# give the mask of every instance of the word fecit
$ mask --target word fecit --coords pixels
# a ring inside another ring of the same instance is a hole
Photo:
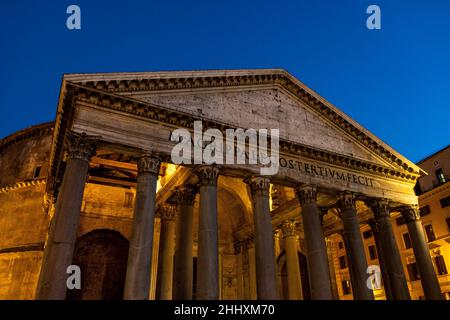
[[[353,173],[342,171],[335,169],[322,165],[300,161],[294,159],[290,159],[283,157],[279,157],[279,167],[291,170],[295,170],[304,174],[309,175],[315,177],[319,177],[332,179],[349,183],[352,183],[370,187],[373,188],[373,179],[362,175],[358,175]]]
[[[202,121],[194,121],[194,134],[192,138],[191,132],[182,128],[174,130],[171,135],[170,140],[174,142],[178,142],[173,148],[171,152],[171,159],[174,164],[192,164],[192,152],[193,156],[194,164],[228,164],[226,165],[241,164],[262,165],[260,169],[260,175],[274,175],[278,173],[279,165],[279,129],[271,129],[269,135],[267,129],[226,129],[226,139],[225,144],[223,134],[219,129],[209,128],[203,133]],[[268,142],[270,136],[270,156],[268,152]],[[246,153],[246,139],[248,139],[248,153]],[[248,158],[248,154],[254,155]]]

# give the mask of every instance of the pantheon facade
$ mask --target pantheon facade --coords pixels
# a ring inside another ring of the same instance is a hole
[[[0,299],[126,299],[130,300],[211,299],[254,299],[329,300],[342,298],[341,280],[336,279],[336,258],[332,249],[338,237],[345,248],[350,276],[347,284],[354,300],[378,299],[409,300],[411,295],[392,225],[392,216],[402,216],[407,226],[425,299],[438,299],[442,297],[422,227],[414,187],[425,172],[287,72],[281,69],[75,74],[63,75],[55,120],[14,133],[0,141]],[[176,143],[170,133],[181,128],[193,132],[194,121],[202,121],[203,128],[212,128],[224,133],[229,128],[279,129],[279,170],[275,175],[263,176],[258,164],[173,164],[171,153]],[[369,265],[361,227],[369,228],[375,239],[378,265]],[[71,266],[79,266],[82,288],[68,288]]]

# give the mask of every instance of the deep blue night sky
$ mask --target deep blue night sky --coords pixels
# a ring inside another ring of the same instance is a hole
[[[25,127],[54,119],[62,73],[253,68],[284,68],[412,161],[417,161],[450,143],[450,0],[421,0],[371,1],[359,0],[271,1],[128,1],[121,3],[113,1],[0,1],[0,138]],[[82,30],[70,32],[66,27],[66,7],[71,4],[80,5]],[[372,3],[381,7],[382,30],[367,30],[366,25],[366,9]]]

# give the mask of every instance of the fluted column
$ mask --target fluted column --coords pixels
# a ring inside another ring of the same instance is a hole
[[[417,206],[410,206],[401,208],[401,212],[406,222],[411,240],[416,262],[418,268],[423,289],[426,299],[431,300],[441,300],[443,299],[438,280],[434,269],[432,263],[428,245],[426,241],[419,213]]]
[[[297,246],[296,227],[294,221],[286,221],[282,226],[283,234],[285,242],[285,246],[286,262],[287,270],[288,286],[289,300],[298,300],[303,299],[301,279],[300,268],[299,264]]]
[[[353,271],[352,282],[354,300],[373,300],[373,292],[368,288],[367,283],[368,276],[367,271],[368,266],[365,254],[364,246],[360,231],[360,227],[357,215],[356,206],[356,201],[354,195],[351,193],[343,193],[340,198],[339,205],[344,226],[344,231],[345,235],[351,273]]]
[[[158,212],[161,218],[161,224],[160,241],[158,259],[158,268],[157,277],[156,296],[156,300],[168,300],[172,299],[173,270],[174,260],[175,234],[176,206],[169,204],[163,204],[158,208]]]
[[[301,204],[303,225],[309,278],[311,295],[311,300],[332,300],[332,294],[326,247],[321,224],[320,217],[321,213],[316,203],[317,197],[317,192],[315,187],[308,185],[303,185],[296,190],[298,198]]]
[[[68,133],[66,142],[67,160],[64,175],[58,196],[54,215],[51,221],[42,264],[36,296],[36,298],[41,300],[52,299],[60,300],[65,299],[66,293],[67,267],[72,264],[73,255],[82,202],[89,165],[90,156],[94,156],[96,141],[89,139],[83,134]]]
[[[218,235],[217,212],[217,182],[219,173],[219,169],[213,166],[202,165],[196,168],[196,173],[199,179],[200,189],[199,188],[200,196],[199,229],[198,234],[197,294],[197,300],[217,300],[219,297]]]
[[[160,158],[150,154],[146,154],[139,158],[137,163],[138,171],[136,195],[133,219],[132,232],[129,250],[125,286],[124,295],[124,299],[129,300],[145,300],[149,298],[149,293],[151,269],[153,232],[155,213],[156,188],[160,164]]]
[[[250,188],[252,195],[254,213],[253,213],[255,232],[255,247],[256,263],[257,285],[258,300],[272,300],[278,298],[277,292],[274,253],[273,233],[269,205],[269,179],[264,177],[252,177],[246,180]]]
[[[175,198],[178,208],[178,216],[176,224],[176,241],[174,262],[173,299],[176,300],[192,300],[193,271],[193,255],[192,251],[193,247],[193,209],[195,197],[197,192],[197,188],[191,185],[175,188]]]
[[[379,199],[373,201],[369,204],[374,214],[374,217],[378,227],[378,232],[379,242],[381,249],[381,259],[383,260],[386,267],[386,271],[389,278],[389,285],[393,300],[410,300],[410,295],[399,250],[397,244],[390,219],[390,213],[389,202],[383,199]]]
[[[386,260],[381,243],[379,231],[379,226],[375,219],[369,219],[368,223],[374,235],[375,242],[377,250],[378,256],[383,282],[384,291],[386,296],[386,300],[393,300],[393,297],[389,277],[387,270]]]

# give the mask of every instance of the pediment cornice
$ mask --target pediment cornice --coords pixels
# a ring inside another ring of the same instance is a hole
[[[261,87],[268,86],[281,87],[300,100],[333,125],[338,127],[354,139],[357,143],[398,169],[413,174],[424,175],[424,171],[387,145],[322,97],[284,70],[280,69],[256,69],[254,70],[243,70],[203,71],[125,73],[97,74],[77,74],[65,76],[65,80],[82,85],[84,87],[120,95],[132,94],[142,92],[161,92],[189,90],[200,90],[211,89]]]
[[[220,129],[225,135],[225,130],[232,128],[229,124],[222,123],[179,111],[134,99],[128,96],[119,95],[73,83],[66,83],[63,96],[55,129],[54,142],[52,148],[50,168],[50,181],[47,188],[52,189],[57,185],[61,175],[59,163],[62,158],[64,136],[74,111],[77,104],[86,104],[145,118],[169,125],[193,130],[194,120],[202,120],[205,127]],[[391,167],[328,151],[295,142],[280,139],[280,153],[295,156],[295,155],[332,164],[338,166],[360,171],[386,178],[412,183],[416,180],[419,174],[400,169],[396,170]]]

